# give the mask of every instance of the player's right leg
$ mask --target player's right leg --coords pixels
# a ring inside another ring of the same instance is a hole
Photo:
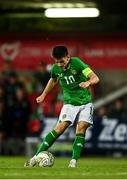
[[[37,156],[40,152],[48,150],[56,140],[65,130],[70,124],[70,122],[68,121],[65,121],[58,123],[54,129],[46,135],[46,136],[42,142],[37,150],[36,154],[29,160],[23,165],[26,167],[32,167],[36,165],[37,161]]]
[[[45,151],[49,148],[51,147],[51,146],[56,140],[65,130],[70,124],[70,122],[66,121],[58,123],[54,129],[46,135],[46,136],[43,141],[40,145],[36,153],[37,156],[40,152]]]
[[[35,166],[37,161],[36,156],[37,155],[34,156],[29,160],[26,161],[24,165],[24,167],[34,167]]]

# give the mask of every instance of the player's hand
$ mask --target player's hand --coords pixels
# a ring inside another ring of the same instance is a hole
[[[81,86],[79,87],[86,88],[90,86],[90,82],[88,81],[84,82],[82,82],[78,85]]]
[[[41,95],[36,98],[36,102],[39,103],[43,102],[44,98],[45,97]]]

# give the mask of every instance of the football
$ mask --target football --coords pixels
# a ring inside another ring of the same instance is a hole
[[[37,156],[37,160],[36,160],[38,164],[39,167],[52,167],[54,163],[54,156],[52,155],[53,154],[47,151],[42,151],[44,152],[40,152]]]

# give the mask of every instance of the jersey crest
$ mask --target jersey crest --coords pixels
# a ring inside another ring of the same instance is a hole
[[[70,70],[73,75],[76,75],[77,73],[78,72],[74,69],[72,69]]]

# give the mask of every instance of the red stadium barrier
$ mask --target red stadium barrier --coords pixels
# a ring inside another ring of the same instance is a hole
[[[60,35],[47,35],[32,37],[34,36],[29,36],[27,37],[22,35],[16,36],[6,36],[0,37],[0,66],[2,69],[3,61],[6,59],[11,61],[14,66],[17,70],[32,70],[36,69],[37,66],[41,60],[43,60],[50,64],[54,63],[51,57],[51,53],[53,46],[60,44],[64,44],[68,47],[70,51],[72,56],[78,56],[85,60],[85,62],[89,64],[92,67],[99,69],[126,69],[127,67],[127,35],[123,36],[112,36],[108,35],[106,36],[102,35],[100,36],[92,35],[94,36],[76,35],[75,36],[71,35],[62,34]]]

